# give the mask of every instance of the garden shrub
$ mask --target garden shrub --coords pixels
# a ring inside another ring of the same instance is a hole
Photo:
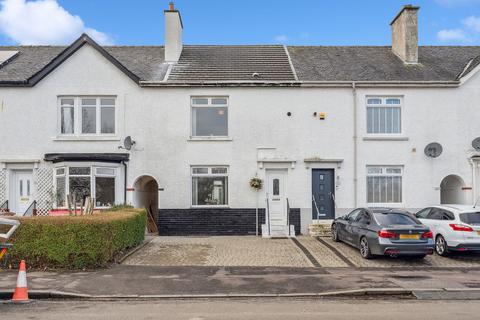
[[[73,216],[53,217],[55,216],[20,218],[21,224],[11,240],[14,245],[13,249],[8,253],[8,260],[13,267],[17,266],[20,260],[26,260],[27,266],[38,269],[48,268],[53,269],[92,269],[106,266],[118,255],[128,249],[136,246],[144,242],[146,218],[146,211],[123,207],[113,211],[103,212],[88,216]]]

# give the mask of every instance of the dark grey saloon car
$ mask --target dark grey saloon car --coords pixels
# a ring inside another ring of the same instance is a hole
[[[351,245],[359,249],[361,256],[366,259],[372,258],[374,255],[403,256],[409,256],[418,258],[422,258],[429,254],[433,254],[434,245],[432,232],[416,218],[406,211],[395,209],[380,209],[358,208],[346,215],[334,220],[331,233],[332,239],[337,242],[341,241]]]

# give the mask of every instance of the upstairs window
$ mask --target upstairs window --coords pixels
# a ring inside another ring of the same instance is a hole
[[[367,134],[401,134],[402,132],[401,113],[402,99],[399,97],[367,97]]]
[[[116,100],[112,97],[63,97],[59,99],[60,109],[60,124],[59,126],[61,135],[112,135],[116,133],[116,115],[115,108]]]
[[[191,110],[192,120],[191,137],[228,137],[228,97],[191,97]]]

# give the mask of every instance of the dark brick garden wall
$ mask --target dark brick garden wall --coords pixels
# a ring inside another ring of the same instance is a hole
[[[159,234],[163,236],[212,235],[255,235],[255,226],[256,216],[254,208],[242,208],[238,209],[228,208],[201,208],[197,209],[159,209],[158,220]],[[300,209],[296,209],[292,208],[290,212],[290,224],[295,226],[296,235],[300,233]],[[259,234],[261,234],[261,226],[265,221],[265,209],[259,209]]]

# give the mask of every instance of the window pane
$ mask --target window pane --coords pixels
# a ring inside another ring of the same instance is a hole
[[[56,169],[56,173],[57,175],[61,175],[65,174],[65,168],[58,168]]]
[[[226,174],[227,172],[227,168],[220,168],[216,167],[218,168],[212,168],[211,171],[212,174]]]
[[[101,105],[104,106],[115,106],[115,99],[111,98],[102,98],[101,101]]]
[[[192,182],[192,191],[193,195],[192,200],[193,205],[225,205],[228,203],[227,196],[227,177],[193,177]]]
[[[374,203],[373,190],[373,177],[367,177],[367,203]]]
[[[66,205],[65,201],[65,196],[66,178],[64,177],[57,177],[56,180],[56,201],[57,207],[65,207]]]
[[[102,107],[101,110],[101,133],[115,133],[115,108],[113,107]]]
[[[386,171],[386,173],[391,174],[401,174],[401,168],[390,168],[392,167],[388,168],[387,166]]]
[[[96,193],[95,198],[95,202],[97,207],[109,207],[114,205],[115,201],[115,178],[111,177],[95,177],[95,189]]]
[[[386,104],[390,105],[394,104],[395,105],[399,105],[401,103],[399,98],[388,98],[390,99],[386,99]]]
[[[273,179],[273,195],[279,195],[280,193],[280,183],[279,179]]]
[[[367,133],[374,133],[374,112],[373,108],[367,108]]]
[[[228,112],[226,107],[217,107],[213,108],[207,107],[202,108],[193,108],[192,115],[192,126],[193,124],[192,132],[193,136],[228,136],[228,126],[227,122],[228,116],[227,117]]]
[[[115,175],[115,169],[113,168],[96,168],[96,174],[101,175]]]
[[[85,106],[96,106],[96,99],[92,98],[88,98],[86,99],[82,99],[82,105]]]
[[[382,99],[378,98],[369,98],[371,99],[367,99],[367,104],[382,104]]]
[[[72,175],[90,175],[90,167],[70,167],[69,170],[69,174]]]
[[[74,132],[74,107],[61,107],[61,133],[64,134],[73,134]]]
[[[394,133],[396,134],[401,133],[401,107],[368,107],[367,110],[367,133]]]
[[[192,171],[193,174],[208,174],[208,168],[193,168]]]
[[[227,103],[227,99],[225,98],[213,98],[212,100],[212,104],[215,105],[226,105]]]
[[[74,99],[68,98],[63,98],[65,99],[61,99],[61,105],[64,106],[74,106]]]
[[[368,167],[367,169],[367,173],[370,174],[381,174],[382,172],[382,168],[380,167]]]
[[[83,204],[86,197],[91,195],[91,192],[90,177],[70,177],[69,180],[69,193],[73,196],[75,196],[75,198],[77,205],[81,205]]]
[[[208,105],[208,98],[195,98],[191,100],[194,105]]]
[[[96,107],[82,107],[82,133],[96,133]]]

